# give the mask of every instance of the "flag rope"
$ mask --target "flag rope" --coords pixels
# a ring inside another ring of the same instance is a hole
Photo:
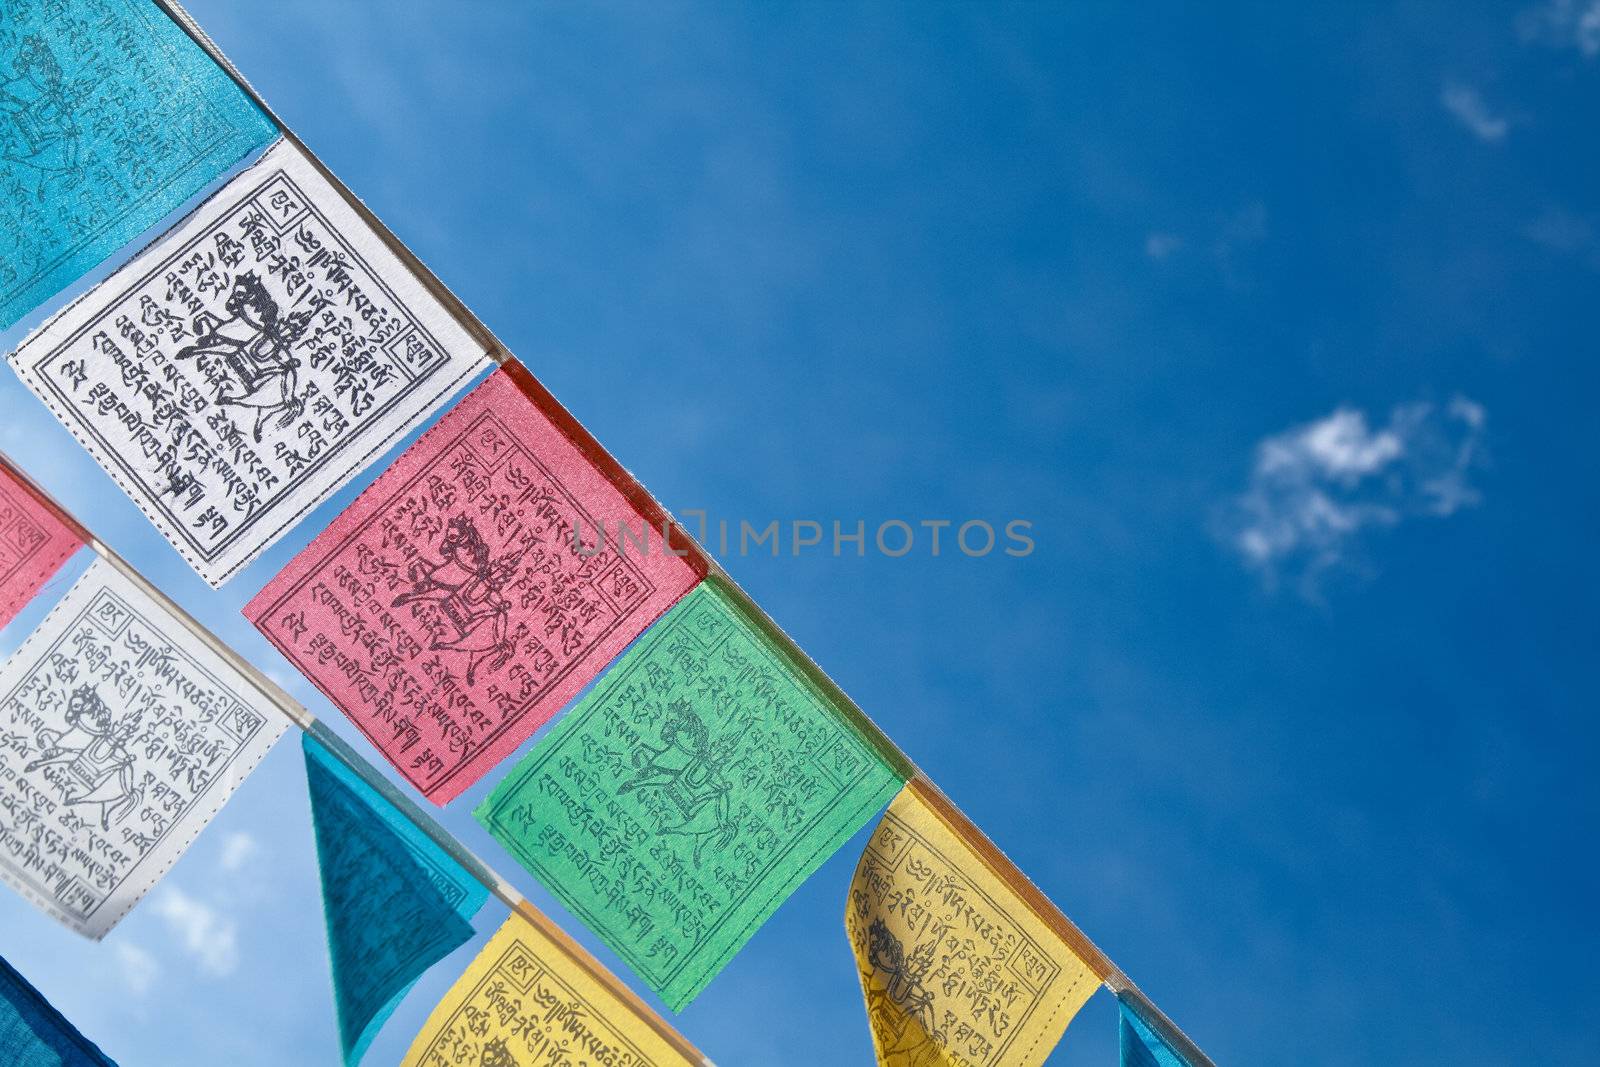
[[[1130,1003],[1151,1026],[1195,1067],[1215,1067],[1213,1061],[1052,901],[919,769],[914,762],[739,585],[704,547],[521,364],[491,331],[320,159],[272,109],[215,42],[177,0],[155,1],[237,84],[373,230],[380,240],[413,271],[426,288],[518,383],[629,498],[647,518],[664,520],[698,557],[700,562],[732,590],[755,622],[784,650],[789,660],[846,711],[873,746],[931,802],[951,826],[1095,972],[1111,991]]]
[[[689,1060],[710,1067],[715,1064],[511,884],[409,798],[304,705],[207,628],[85,526],[1,449],[0,467],[82,540],[83,544],[167,610],[185,628],[249,682],[269,702],[380,795],[504,904],[557,945],[574,963],[640,1016],[660,1038]]]

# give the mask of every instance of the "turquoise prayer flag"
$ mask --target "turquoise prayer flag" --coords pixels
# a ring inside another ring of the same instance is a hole
[[[114,1063],[54,1009],[44,997],[4,960],[0,958],[0,1062],[11,1067],[117,1067]]]
[[[487,889],[371,787],[306,734],[303,738],[341,1040],[346,1065],[357,1063],[380,1028],[424,971],[474,936],[470,921],[487,899]]]
[[[476,818],[533,874],[611,946],[676,1012],[690,1002],[800,884],[889,800],[904,781],[841,708],[791,662],[778,642],[714,578],[696,587],[638,640],[476,810]]]
[[[278,129],[220,67],[152,0],[7,0],[0,8],[0,330],[6,329],[172,212],[250,153],[276,139]]]
[[[1120,1060],[1122,1067],[1190,1067],[1186,1060],[1171,1048],[1126,1002],[1119,999],[1120,1015]]]

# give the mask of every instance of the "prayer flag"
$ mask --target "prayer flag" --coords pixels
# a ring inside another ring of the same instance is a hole
[[[686,559],[663,552],[658,527],[648,549],[611,536],[618,523],[649,532],[640,512],[505,369],[492,374],[430,429],[244,609],[260,630],[329,697],[416,788],[437,805],[450,801],[514,751],[694,584],[700,572]],[[595,535],[600,523],[607,529],[604,546]]]
[[[0,331],[12,325],[175,210],[251,152],[272,142],[278,130],[221,68],[151,0],[6,0],[0,22],[0,241]]]
[[[1122,1067],[1189,1067],[1187,1061],[1167,1044],[1137,1013],[1125,1000],[1119,999],[1120,1017],[1119,1029],[1120,1045],[1120,1060]]]
[[[579,966],[569,952],[517,913],[513,913],[436,1007],[403,1060],[400,1067],[569,1067],[576,1064],[613,1065],[631,1067],[699,1067],[700,1060],[687,1057],[636,1009]]]
[[[10,357],[13,368],[203,578],[216,587],[229,579],[315,507],[426,418],[487,364],[487,355],[300,150],[282,140],[257,162],[113,276],[41,327]]]
[[[646,633],[477,809],[477,818],[509,851],[625,959],[674,1010],[682,1010],[798,885],[892,797],[902,780],[841,710],[789,661],[780,648],[714,579],[701,584]]]
[[[0,628],[4,628],[38,592],[82,544],[79,536],[15,477],[9,467],[0,462]]]
[[[77,932],[98,940],[159,880],[281,735],[285,718],[259,709],[259,692],[223,659],[196,641],[184,625],[103,559],[97,559],[0,671],[0,810],[0,877],[37,906]]]
[[[488,890],[382,796],[307,734],[302,737],[322,884],[324,906],[343,1053],[346,1064],[357,1064],[375,1035],[420,975],[474,935],[470,920],[487,900]]]
[[[114,1063],[89,1041],[4,959],[0,957],[0,1062],[15,1067],[117,1067]]]
[[[1074,1015],[1101,983],[1093,972],[926,801],[920,784],[914,781],[895,798],[870,840],[854,875],[844,923],[856,959],[879,1064],[887,1067],[1032,1067],[1044,1063]]]

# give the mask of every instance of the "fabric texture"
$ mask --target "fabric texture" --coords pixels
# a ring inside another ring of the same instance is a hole
[[[701,584],[645,634],[476,810],[477,818],[508,850],[627,961],[673,1010],[681,1010],[735,954],[792,891],[890,799],[902,780],[841,710],[813,685],[713,578]]]
[[[915,781],[898,794],[870,839],[852,879],[844,922],[858,969],[878,1061],[884,1067],[1037,1067],[1045,1062],[1075,1014],[1101,984],[1096,974],[924,800]]]
[[[474,936],[470,920],[487,900],[488,890],[365,782],[307,734],[302,737],[322,884],[325,915],[344,1062],[357,1064],[380,1028],[422,972]]]
[[[4,959],[0,957],[0,1063],[12,1067],[117,1067],[114,1063],[74,1027]]]
[[[427,799],[444,805],[516,750],[697,581],[697,573],[686,559],[663,553],[656,539],[646,551],[612,536],[619,523],[637,533],[645,523],[634,506],[503,369],[492,374],[436,423],[245,608],[246,614],[277,647],[326,694]]]
[[[151,0],[6,0],[0,19],[0,331],[8,327],[71,284],[189,200],[243,158],[274,140],[278,129],[196,43]]]
[[[9,361],[19,377],[201,576],[216,587],[233,577],[318,505],[443,405],[490,364],[484,346],[469,334],[308,156],[284,139],[111,277],[33,332]]]
[[[0,720],[8,724],[0,745],[0,878],[39,908],[88,938],[100,939],[160,880],[280,737],[289,722],[245,676],[201,642],[187,625],[110,563],[97,558],[0,670]]]
[[[80,538],[42,504],[0,464],[0,628],[4,628],[28,603],[82,544]]]
[[[1188,1061],[1171,1048],[1137,1013],[1128,1003],[1119,1000],[1120,1018],[1119,1030],[1120,1060],[1122,1067],[1190,1067]]]
[[[575,962],[570,953],[520,915],[513,913],[435,1008],[402,1062],[401,1067],[574,1067],[585,1064],[625,1067],[699,1067],[700,1060],[690,1058],[663,1037],[643,1016]]]

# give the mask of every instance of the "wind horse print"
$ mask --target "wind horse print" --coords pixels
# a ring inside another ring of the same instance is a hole
[[[0,26],[0,330],[6,329],[175,210],[241,160],[277,137],[276,127],[190,37],[150,0],[6,0]]]
[[[18,375],[109,473],[199,574],[215,586],[235,575],[322,501],[454,395],[489,364],[487,355],[316,166],[291,143],[282,140],[164,237],[30,336],[10,360]]]
[[[449,802],[522,744],[697,581],[702,571],[693,558],[669,554],[658,537],[646,548],[595,531],[646,527],[646,517],[561,429],[558,412],[549,411],[510,372],[493,373],[427,432],[246,607],[246,614],[292,663],[318,686],[426,798],[440,805]]]
[[[293,351],[304,338],[315,312],[310,306],[286,315],[257,272],[247,271],[234,275],[220,315],[210,311],[200,311],[191,324],[194,342],[176,351],[177,360],[194,359],[214,388],[212,398],[217,407],[235,406],[255,413],[250,426],[250,440],[260,445],[269,418],[277,430],[290,426],[305,413],[309,392],[300,384],[301,361]]]
[[[218,656],[196,644],[186,627],[103,560],[96,560],[0,670],[0,825],[0,877],[41,909],[86,937],[101,938],[159,880],[282,734],[288,720],[260,708],[259,692]]]
[[[625,959],[675,1011],[693,999],[801,882],[888,801],[902,780],[842,710],[813,683],[714,577],[701,584],[648,632],[509,774],[475,812],[479,820],[518,860]]]
[[[1099,979],[989,864],[939,814],[937,798],[922,780],[915,780],[896,797],[870,839],[851,884],[845,917],[846,932],[856,959],[878,1062],[885,1067],[1035,1067],[1044,1063],[1074,1015],[1100,984]]]

